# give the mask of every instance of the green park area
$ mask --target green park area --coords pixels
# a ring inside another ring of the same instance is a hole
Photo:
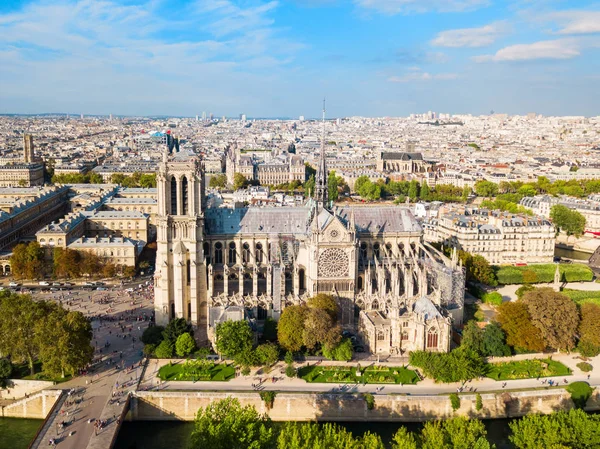
[[[569,289],[564,289],[560,292],[564,295],[568,297],[578,304],[592,303],[595,304],[600,305],[600,291],[585,291]]]
[[[169,364],[165,365],[159,369],[158,376],[161,380],[166,381],[228,381],[235,377],[235,368],[231,365],[224,363],[215,363],[205,360],[190,360],[183,363]]]
[[[420,380],[415,371],[402,367],[380,367],[374,366],[363,368],[359,368],[352,366],[323,366],[311,365],[313,366],[304,367],[299,370],[299,377],[310,383],[357,383],[380,384],[415,384]]]
[[[571,375],[570,369],[562,363],[548,359],[534,359],[532,360],[527,360],[497,363],[491,363],[487,365],[487,369],[486,376],[492,379],[500,381],[518,379],[525,379],[541,377],[562,376]]]
[[[521,284],[550,283],[554,281],[556,266],[555,264],[534,264],[536,265],[518,266],[507,265],[494,267],[496,277],[499,284]],[[593,272],[588,266],[581,264],[560,264],[559,267],[561,281],[571,282],[590,281],[593,279]]]

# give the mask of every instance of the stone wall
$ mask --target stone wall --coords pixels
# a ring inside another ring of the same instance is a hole
[[[7,388],[0,390],[0,399],[17,400],[23,398],[27,395],[32,395],[32,394],[43,390],[53,386],[54,382],[34,380],[12,379],[8,379]]]
[[[453,413],[448,395],[417,396],[413,395],[375,395],[375,408],[369,411],[361,395],[345,394],[277,393],[272,410],[267,410],[258,393],[192,392],[162,392],[140,391],[133,396],[127,420],[193,420],[198,410],[215,401],[229,397],[236,397],[242,405],[253,405],[260,413],[268,413],[273,421],[396,421],[400,422],[421,421],[444,418],[459,415],[482,418],[497,418],[516,417],[532,413],[546,413],[573,408],[573,403],[568,392],[562,389],[550,389],[508,393],[509,392],[482,394],[483,409],[479,412],[475,410],[476,394],[460,395],[461,401],[460,409]],[[597,390],[589,401],[586,410],[600,410],[600,393]]]
[[[25,399],[22,399],[13,403],[2,407],[1,410],[1,417],[27,418],[34,419],[45,419],[55,403],[61,395],[61,390],[44,390]]]

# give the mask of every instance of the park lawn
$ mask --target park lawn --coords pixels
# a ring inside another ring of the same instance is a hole
[[[46,381],[60,383],[70,380],[73,377],[69,374],[65,377],[55,376],[45,373],[42,369],[42,361],[35,361],[34,364],[35,374],[31,375],[30,373],[30,369],[27,363],[14,364],[11,376],[12,379],[35,380]]]
[[[162,381],[228,381],[235,377],[235,368],[232,366],[225,363],[213,364],[209,365],[206,370],[195,374],[187,373],[182,362],[178,364],[169,364],[165,365],[159,369],[158,376]]]
[[[499,284],[546,283],[553,283],[556,269],[556,264],[534,264],[523,266],[504,265],[493,267],[495,273]],[[573,282],[584,281],[591,281],[593,278],[593,272],[587,265],[574,263],[576,264],[560,264],[559,267],[561,281]]]
[[[585,291],[570,289],[564,289],[560,292],[564,295],[567,296],[578,304],[591,303],[600,305],[600,291]]]
[[[299,370],[299,377],[310,383],[358,383],[379,384],[415,384],[420,380],[415,371],[402,367],[374,367],[361,368],[361,376],[356,376],[356,372],[357,368],[352,366],[323,366],[311,365],[313,366],[304,367]]]
[[[515,361],[509,362],[491,363],[487,365],[487,371],[486,376],[492,379],[501,381],[503,380],[524,379],[542,377],[562,376],[571,375],[571,370],[562,363],[548,359],[532,359],[530,360]],[[543,363],[547,364],[546,368],[543,367]]]

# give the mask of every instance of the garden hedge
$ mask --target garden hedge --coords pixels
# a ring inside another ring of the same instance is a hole
[[[548,283],[553,283],[556,269],[556,264],[535,264],[537,265],[517,266],[495,266],[494,270],[499,284]],[[573,282],[584,281],[591,281],[593,278],[593,272],[589,267],[583,264],[560,264],[559,269],[561,277],[561,281]]]

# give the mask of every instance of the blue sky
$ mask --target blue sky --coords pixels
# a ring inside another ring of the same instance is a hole
[[[63,0],[53,1],[3,0],[0,4],[0,113],[66,112],[87,114],[194,115],[207,111],[219,116],[318,116],[323,95],[328,98],[328,116],[402,116],[414,112],[435,111],[453,113],[485,114],[492,110],[514,114],[536,112],[548,115],[600,115],[600,2],[539,0],[506,1],[488,0],[194,0]]]

